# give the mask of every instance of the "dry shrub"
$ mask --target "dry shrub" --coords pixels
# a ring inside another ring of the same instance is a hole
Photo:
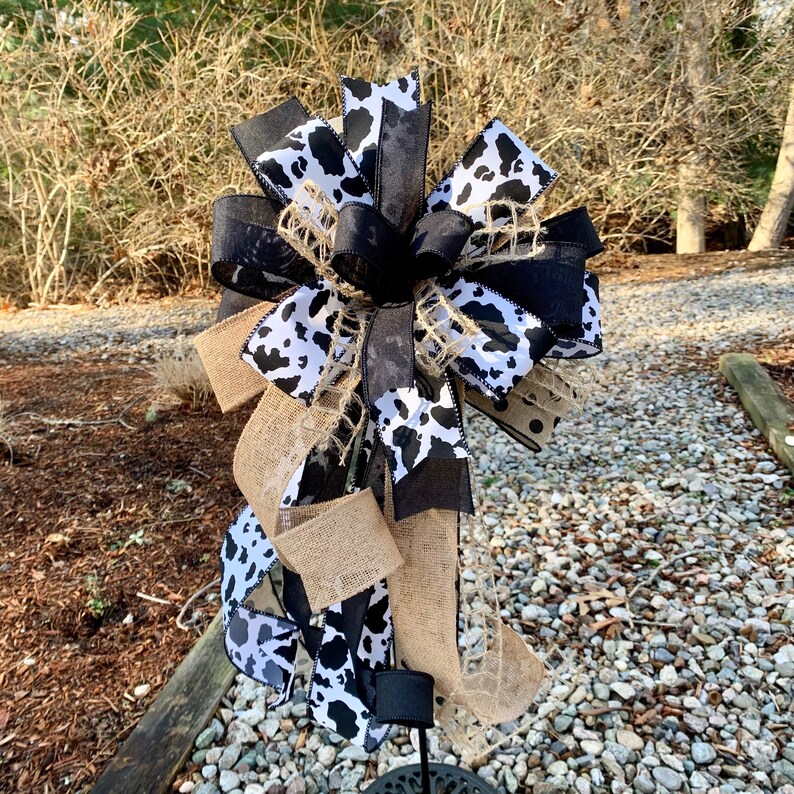
[[[171,352],[162,354],[156,358],[151,370],[154,381],[156,397],[151,407],[156,411],[181,406],[186,406],[195,409],[208,405],[214,396],[209,379],[195,347],[186,344]]]
[[[716,221],[758,211],[764,196],[752,168],[776,154],[794,48],[791,7],[768,3],[761,19],[747,0],[683,0],[705,3],[709,22],[710,79],[705,91],[711,109],[707,125],[694,136],[689,124],[691,104],[681,66],[680,2],[526,2],[503,0],[397,0],[357,4],[340,23],[340,2],[281,2],[234,20],[220,8],[198,12],[194,25],[168,30],[156,48],[133,37],[141,18],[132,4],[89,1],[32,17],[13,43],[11,26],[0,34],[0,290],[24,304],[83,299],[105,301],[208,285],[211,199],[224,192],[257,190],[229,136],[228,127],[296,94],[313,113],[338,114],[338,72],[386,81],[420,65],[424,97],[434,101],[434,124],[428,170],[430,183],[456,161],[471,136],[496,113],[564,176],[549,210],[587,202],[612,246],[670,238],[671,216],[677,200],[679,163],[697,149],[704,153],[701,180]]]

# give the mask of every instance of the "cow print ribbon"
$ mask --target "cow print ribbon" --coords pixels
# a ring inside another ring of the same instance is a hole
[[[397,521],[431,509],[473,511],[460,399],[465,399],[510,431],[507,409],[514,389],[543,358],[585,358],[601,352],[598,278],[586,270],[585,261],[603,249],[584,207],[546,221],[540,229],[513,240],[509,257],[502,257],[498,246],[485,251],[477,231],[509,222],[509,213],[499,214],[500,202],[528,208],[553,186],[559,176],[496,118],[481,131],[457,163],[426,197],[424,190],[431,107],[420,103],[417,71],[384,86],[343,76],[343,135],[322,118],[309,115],[296,98],[232,128],[232,134],[265,195],[228,195],[214,202],[212,273],[227,290],[223,305],[242,306],[240,296],[276,304],[255,325],[240,352],[241,359],[294,401],[310,406],[330,361],[348,356],[351,342],[337,321],[341,312],[363,309],[365,320],[360,366],[364,428],[349,459],[331,449],[314,450],[294,475],[281,507],[316,504],[370,487],[384,508],[383,474],[391,479],[392,509]],[[315,719],[371,750],[386,736],[388,725],[377,721],[375,674],[391,666],[392,625],[386,582],[376,581],[324,610],[316,621],[299,572],[285,569],[280,595],[284,617],[260,609],[253,597],[279,556],[277,538],[269,539],[249,507],[230,526],[222,549],[224,623],[228,656],[248,675],[276,688],[281,702],[291,695],[299,637],[314,658],[309,705]],[[278,234],[279,216],[292,202],[304,203],[306,181],[314,183],[337,210],[338,220],[324,275]],[[431,360],[442,352],[417,324],[417,295],[430,283],[436,292],[435,318],[447,339],[463,338],[461,316],[474,329],[439,372],[424,371],[418,351]]]

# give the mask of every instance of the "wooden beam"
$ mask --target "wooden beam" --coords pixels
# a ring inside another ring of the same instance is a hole
[[[794,405],[789,401],[763,368],[752,355],[743,353],[727,353],[720,356],[719,367],[721,372],[736,390],[742,403],[755,425],[767,439],[770,446],[784,465],[794,474],[794,446],[789,442],[794,435]]]
[[[236,671],[227,658],[223,646],[222,618],[219,613],[174,673],[106,769],[92,790],[93,794],[163,794],[168,791],[190,755],[196,737],[208,723],[223,696],[232,684]]]

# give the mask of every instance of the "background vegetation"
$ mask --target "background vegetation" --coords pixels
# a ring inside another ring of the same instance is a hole
[[[667,251],[672,242],[682,163],[707,197],[709,238],[713,246],[742,247],[763,203],[774,168],[794,61],[794,14],[791,3],[703,0],[383,0],[363,2],[285,0],[190,7],[178,2],[81,2],[48,6],[27,0],[0,3],[0,293],[20,304],[80,300],[102,301],[207,286],[211,200],[222,193],[257,189],[228,136],[228,127],[296,94],[313,113],[339,114],[338,73],[388,81],[420,65],[424,97],[435,101],[428,181],[437,180],[488,118],[498,115],[564,176],[547,212],[587,202],[608,245]],[[698,3],[706,23],[702,33],[707,60],[696,103],[708,113],[693,115],[693,89],[687,75],[686,38],[682,17],[691,3]]]

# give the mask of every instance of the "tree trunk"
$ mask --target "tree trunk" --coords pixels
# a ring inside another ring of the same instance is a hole
[[[781,144],[774,177],[766,203],[752,238],[747,250],[756,251],[779,248],[786,231],[791,211],[794,204],[794,83],[792,83],[787,114],[783,131]]]
[[[706,204],[704,194],[699,190],[701,172],[697,162],[682,164],[679,169],[679,200],[677,212],[676,231],[676,254],[701,253],[705,251],[705,214]]]
[[[708,78],[708,32],[704,0],[686,0],[682,20],[682,40],[684,76],[691,100],[688,120],[692,138],[692,151],[685,156],[679,167],[679,200],[676,229],[676,250],[677,254],[698,253],[705,251],[705,235],[704,231],[706,204],[702,184],[703,171],[702,138],[707,115],[706,89]]]

